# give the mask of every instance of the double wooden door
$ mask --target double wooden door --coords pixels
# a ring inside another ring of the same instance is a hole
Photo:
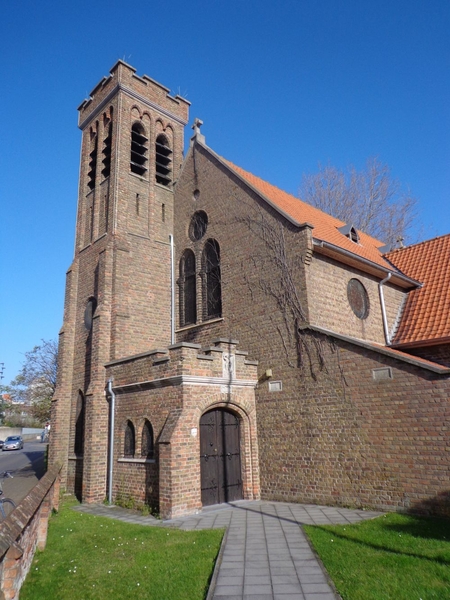
[[[235,414],[223,409],[215,409],[204,414],[200,421],[200,451],[201,473],[201,488],[202,502],[204,506],[237,500],[243,498],[241,471],[240,448],[240,424],[239,419]]]

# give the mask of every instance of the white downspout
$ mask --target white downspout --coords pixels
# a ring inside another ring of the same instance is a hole
[[[385,338],[387,346],[390,346],[391,342],[388,327],[386,311],[384,296],[383,289],[383,285],[389,281],[391,277],[391,272],[389,272],[386,278],[379,282],[378,287],[379,285],[379,292],[381,308]]]
[[[174,262],[174,239],[172,234],[169,235],[170,245],[170,252],[171,274],[171,345],[175,344],[175,285]]]
[[[112,387],[113,379],[111,376],[107,383],[107,390],[110,396],[110,421],[109,444],[109,454],[108,477],[108,503],[112,505],[112,491],[113,469],[114,443],[114,435],[115,413],[115,394]]]

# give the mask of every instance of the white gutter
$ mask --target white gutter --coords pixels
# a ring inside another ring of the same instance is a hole
[[[392,274],[389,272],[385,279],[379,282],[378,287],[379,285],[379,292],[381,308],[385,338],[387,347],[391,345],[391,342],[388,327],[386,311],[385,302],[384,298],[383,285],[388,282],[391,278]]]
[[[109,443],[109,453],[108,476],[108,503],[112,505],[112,491],[113,469],[114,445],[114,433],[115,411],[115,394],[112,387],[113,379],[114,378],[110,378],[107,383],[107,390],[110,396],[110,420]]]
[[[174,239],[172,234],[169,235],[170,245],[170,252],[171,274],[171,345],[175,344],[175,285],[174,262]]]

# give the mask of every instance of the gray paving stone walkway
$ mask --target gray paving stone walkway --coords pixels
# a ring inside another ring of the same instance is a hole
[[[334,600],[338,597],[326,573],[311,548],[301,527],[304,524],[350,524],[373,518],[381,514],[377,512],[311,505],[262,501],[240,501],[206,508],[197,514],[166,521],[159,521],[153,517],[143,516],[115,506],[95,505],[79,505],[75,510],[140,524],[167,527],[176,527],[186,530],[217,528],[226,528],[226,533],[209,592],[207,600]]]

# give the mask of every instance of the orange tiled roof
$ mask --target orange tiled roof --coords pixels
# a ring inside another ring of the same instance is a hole
[[[308,223],[314,226],[313,237],[352,253],[359,257],[370,261],[392,271],[392,265],[385,260],[378,248],[384,246],[382,242],[358,230],[359,238],[359,243],[355,243],[337,229],[343,226],[344,222],[299,199],[235,165],[225,159],[222,159],[229,167],[278,208],[299,224]]]
[[[394,340],[395,345],[435,341],[445,338],[450,337],[450,234],[411,246],[399,249],[387,254],[386,258],[406,275],[419,281],[423,282],[423,287],[410,292],[405,306],[400,325]]]

